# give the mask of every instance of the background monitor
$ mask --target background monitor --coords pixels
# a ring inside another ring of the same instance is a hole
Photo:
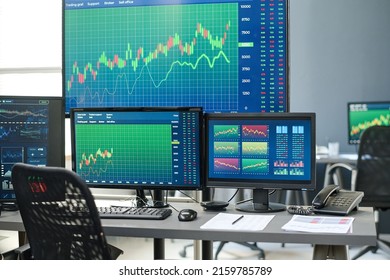
[[[96,187],[138,190],[141,197],[143,189],[152,190],[199,190],[203,187],[202,166],[202,108],[152,108],[120,107],[118,108],[75,108],[71,110],[72,169],[84,179],[90,187]]]
[[[359,144],[361,135],[363,131],[367,128],[371,126],[377,125],[388,126],[390,125],[390,101],[385,101],[381,102],[349,102],[347,107],[348,117],[348,144]]]
[[[268,191],[277,189],[284,190],[315,190],[315,113],[260,113],[258,114],[206,114],[205,122],[206,132],[205,138],[206,146],[206,174],[205,183],[206,187],[227,188],[244,188],[253,189],[253,199],[250,203],[236,205],[239,210],[260,212],[277,211],[285,209],[283,205],[269,203]]]
[[[288,112],[288,0],[263,0],[253,1],[237,0],[219,1],[177,0],[98,1],[80,0],[63,0],[63,29],[63,90],[68,114],[73,107],[123,107],[195,106],[202,107],[205,112]]]
[[[65,167],[64,120],[64,103],[62,97],[42,97],[20,96],[0,96],[0,145],[1,167],[1,179],[0,202],[16,202],[15,195],[11,181],[11,170],[14,164],[18,162],[22,162],[39,166],[54,166]]]

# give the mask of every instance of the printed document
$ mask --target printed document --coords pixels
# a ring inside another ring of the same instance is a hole
[[[290,231],[310,232],[333,233],[347,233],[352,232],[352,224],[354,219],[353,217],[327,216],[310,216],[294,215],[291,220],[282,227],[283,230]]]

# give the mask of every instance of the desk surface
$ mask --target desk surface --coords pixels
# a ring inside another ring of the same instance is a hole
[[[291,219],[292,215],[285,211],[281,212],[273,213],[275,216],[263,231],[239,232],[222,230],[206,230],[200,229],[200,226],[216,215],[219,212],[205,211],[198,204],[180,203],[173,203],[174,207],[179,210],[186,208],[191,208],[198,211],[198,218],[191,222],[179,222],[177,218],[177,212],[173,209],[173,214],[165,220],[139,220],[129,219],[125,220],[121,219],[103,219],[102,222],[106,235],[113,236],[140,237],[166,239],[164,238],[177,239],[202,240],[243,242],[247,241],[285,243],[319,244],[330,245],[376,245],[376,232],[373,212],[371,208],[362,208],[350,216],[356,217],[353,223],[353,232],[348,234],[302,233],[304,232],[286,232],[280,228]],[[0,230],[24,231],[24,229],[19,212],[3,212],[0,218]],[[238,213],[231,206],[225,213]]]
[[[340,154],[337,156],[332,156],[334,157],[325,154],[321,155],[322,154],[318,154],[317,156],[316,154],[316,162],[319,163],[331,164],[332,163],[349,163],[353,164],[357,162],[358,155],[356,154]]]

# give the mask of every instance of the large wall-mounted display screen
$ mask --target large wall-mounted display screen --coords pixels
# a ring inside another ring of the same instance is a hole
[[[262,0],[252,1],[230,0],[222,1],[208,0],[204,1],[186,0],[179,1],[165,0],[102,1],[64,0],[63,11],[64,15],[63,38],[64,45],[63,64],[63,90],[66,103],[66,114],[76,107],[165,106],[201,106],[205,112],[288,112],[288,0]]]

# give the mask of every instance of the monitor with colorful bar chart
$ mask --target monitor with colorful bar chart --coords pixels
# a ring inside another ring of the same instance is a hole
[[[205,186],[221,188],[246,188],[254,190],[253,203],[242,205],[242,209],[255,211],[258,205],[265,205],[265,212],[274,210],[268,201],[268,190],[282,189],[293,190],[313,190],[315,186],[315,113],[270,113],[250,114],[205,114],[206,171]],[[282,210],[284,207],[274,209]]]
[[[212,0],[199,1],[193,0],[141,0],[127,1],[115,0],[111,1],[63,0],[63,94],[65,98],[67,117],[71,108],[88,107],[111,107],[132,106],[145,107],[168,106],[193,106],[202,107],[205,112],[235,113],[240,112],[288,112],[288,0],[259,0],[255,1],[233,0],[220,1]]]
[[[379,125],[382,126],[390,126],[390,101],[384,101],[380,102],[350,102],[347,104],[348,120],[348,144],[356,145],[360,143],[360,137],[364,130],[371,126]]]

